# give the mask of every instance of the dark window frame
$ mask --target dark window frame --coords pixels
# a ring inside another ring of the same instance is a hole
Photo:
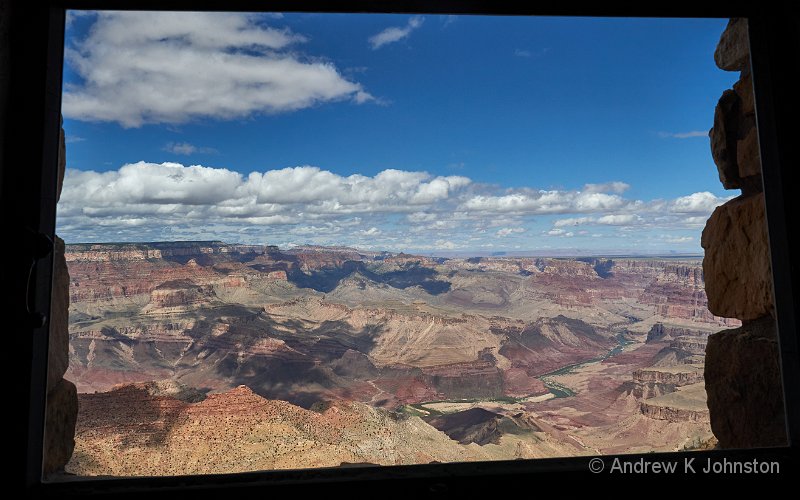
[[[261,2],[237,0],[162,1],[146,0],[47,0],[35,2],[9,0],[11,58],[6,100],[5,126],[0,181],[4,233],[2,282],[8,287],[6,307],[8,349],[14,362],[6,379],[10,394],[11,444],[6,453],[17,458],[10,472],[11,484],[31,493],[48,495],[133,494],[144,492],[165,496],[196,489],[262,494],[269,491],[386,491],[403,487],[404,493],[472,491],[484,487],[529,488],[532,474],[558,480],[597,477],[588,472],[588,457],[365,468],[342,468],[154,478],[77,479],[59,483],[42,483],[41,472],[48,325],[38,326],[34,312],[48,313],[52,278],[52,255],[39,260],[30,279],[27,272],[32,257],[54,233],[59,120],[61,100],[65,9],[187,10],[487,14],[653,17],[749,17],[752,63],[772,260],[787,418],[788,447],[766,449],[690,452],[699,463],[711,458],[778,460],[786,474],[798,465],[797,453],[800,436],[800,375],[797,339],[799,276],[791,257],[800,255],[797,231],[793,231],[790,208],[793,197],[791,118],[799,115],[791,72],[797,61],[798,23],[787,10],[771,11],[743,2],[731,2],[723,9],[710,9],[692,2],[674,2],[661,6],[635,7],[621,2],[582,7],[571,5],[514,5],[513,1],[447,0],[436,2],[387,0],[375,1],[278,0]],[[686,453],[626,455],[626,460],[680,460]],[[608,464],[615,456],[603,456]]]

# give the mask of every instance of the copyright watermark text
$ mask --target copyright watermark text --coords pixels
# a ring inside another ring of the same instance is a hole
[[[646,460],[642,458],[628,460],[617,457],[606,459],[594,457],[588,462],[589,470],[594,473],[623,474],[780,474],[781,470],[780,463],[776,461],[767,461],[755,459],[747,460],[733,460],[726,458],[706,458],[702,460],[696,457],[682,457],[670,460]]]

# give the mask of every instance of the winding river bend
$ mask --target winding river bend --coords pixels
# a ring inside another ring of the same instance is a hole
[[[601,362],[622,352],[626,346],[634,342],[624,337],[624,333],[620,333],[616,335],[617,345],[604,355],[574,364],[568,365],[547,373],[538,377],[556,398],[570,397],[575,395],[575,392],[563,385],[556,382],[552,379],[553,376],[564,375],[570,373],[575,369],[595,363]]]
[[[625,347],[635,342],[627,339],[624,332],[615,335],[617,345],[604,354],[600,356],[562,367],[542,375],[536,378],[542,381],[549,391],[556,398],[564,398],[574,396],[575,392],[565,386],[554,381],[552,377],[569,373],[578,368],[603,361],[624,351]],[[428,405],[447,403],[469,406],[476,403],[489,402],[507,404],[511,404],[529,401],[529,397],[518,398],[510,397],[500,397],[496,398],[488,398],[441,400],[405,405],[401,407],[401,411],[425,417],[434,416],[459,410],[441,410],[435,409]]]

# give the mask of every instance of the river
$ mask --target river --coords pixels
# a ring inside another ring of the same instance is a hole
[[[622,352],[626,346],[634,342],[626,339],[624,333],[620,333],[616,335],[617,345],[604,355],[574,364],[568,365],[547,373],[538,377],[545,385],[552,394],[557,398],[570,397],[575,395],[574,391],[567,387],[554,381],[551,377],[570,373],[576,369],[594,363],[601,362]]]
[[[578,368],[594,363],[601,362],[622,352],[626,346],[634,342],[625,338],[625,333],[618,333],[615,337],[617,344],[604,355],[562,367],[537,377],[557,399],[574,396],[575,392],[565,386],[554,381],[551,377],[569,373]],[[524,401],[528,398],[500,397],[496,398],[486,398],[443,400],[404,405],[405,411],[412,410],[412,414],[422,414],[428,416],[438,415],[443,413],[426,405],[445,403],[452,403],[469,407],[473,404],[484,402],[515,403]],[[633,323],[630,318],[626,323]],[[611,327],[620,325],[616,324]]]

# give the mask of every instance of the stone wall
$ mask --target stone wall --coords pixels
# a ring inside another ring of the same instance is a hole
[[[731,89],[724,91],[714,114],[714,124],[709,134],[712,155],[724,189],[741,189],[741,195],[718,207],[707,222],[701,241],[705,254],[703,264],[709,310],[715,315],[740,319],[743,323],[740,328],[725,330],[708,337],[704,374],[712,429],[722,448],[745,448],[781,445],[786,442],[782,386],[774,306],[772,276],[755,114],[755,104],[750,69],[748,30],[746,19],[732,19],[721,37],[714,56],[718,67],[727,71],[740,71],[740,78]]]
[[[69,334],[68,330],[69,298],[69,275],[65,257],[65,245],[63,240],[56,236],[54,242],[53,257],[54,261],[49,328],[49,338],[47,384],[47,402],[46,406],[43,469],[44,474],[48,475],[62,470],[71,457],[75,444],[74,439],[78,408],[77,390],[73,383],[63,378],[69,363]],[[65,168],[66,156],[63,127],[60,133],[60,140],[57,193],[60,198]]]

